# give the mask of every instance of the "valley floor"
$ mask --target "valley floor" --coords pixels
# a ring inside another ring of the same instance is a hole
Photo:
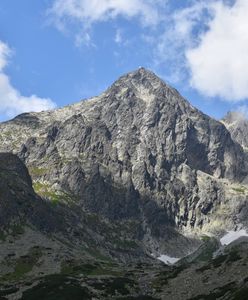
[[[178,300],[213,300],[217,299],[222,300],[230,299],[239,300],[246,300],[248,293],[248,254],[247,256],[248,245],[247,241],[242,241],[226,248],[222,254],[212,259],[212,248],[208,247],[191,262],[183,261],[173,266],[169,266],[161,263],[149,264],[140,263],[125,265],[106,259],[91,260],[85,261],[68,260],[62,263],[60,272],[46,276],[41,274],[35,278],[29,276],[31,269],[22,277],[2,277],[0,287],[0,299],[45,300],[69,300],[96,299],[149,300],[163,299]],[[24,268],[24,264],[18,269]]]

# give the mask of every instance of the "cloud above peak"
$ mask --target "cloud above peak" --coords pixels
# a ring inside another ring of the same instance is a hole
[[[214,16],[208,24],[208,30],[199,35],[199,42],[197,46],[186,50],[186,58],[191,74],[191,85],[203,94],[212,97],[217,96],[230,101],[239,101],[248,98],[248,26],[247,18],[248,12],[248,2],[245,0],[237,0],[233,6],[226,5],[220,2],[214,8]]]
[[[219,97],[222,101],[237,102],[248,99],[248,24],[247,20],[248,10],[248,0],[191,0],[176,4],[171,0],[81,0],[54,0],[48,12],[50,18],[57,27],[62,30],[68,29],[72,30],[77,46],[88,45],[97,46],[97,41],[92,41],[91,31],[97,23],[112,21],[118,22],[119,18],[135,21],[137,26],[133,27],[134,40],[125,34],[125,38],[137,42],[136,52],[145,53],[151,58],[150,67],[156,70],[172,83],[184,81],[188,85],[206,97]],[[120,46],[123,37],[119,28],[113,39]],[[113,27],[118,29],[120,24],[116,23]],[[135,47],[129,43],[129,47]],[[129,34],[133,33],[129,30]]]
[[[247,20],[248,10],[248,0],[217,0],[203,1],[199,1],[192,1],[190,5],[173,11],[166,24],[164,32],[156,37],[154,55],[156,65],[162,65],[168,68],[173,76],[167,76],[167,78],[177,81],[188,80],[188,84],[194,89],[206,97],[219,97],[222,101],[237,102],[248,99],[248,24]]]
[[[90,32],[93,25],[98,23],[116,20],[119,17],[129,20],[136,18],[142,27],[153,27],[160,23],[160,14],[159,7],[164,6],[167,0],[91,0],[54,0],[52,6],[48,9],[47,13],[51,22],[60,30],[66,32],[72,25],[74,33],[75,41],[76,46],[84,45],[89,46],[96,46],[91,40]],[[76,26],[77,30],[74,30]]]
[[[8,117],[12,117],[18,114],[31,111],[33,112],[37,112],[45,110],[52,109],[56,107],[56,105],[51,99],[41,98],[35,95],[32,95],[28,97],[22,95],[17,89],[13,87],[8,76],[4,71],[4,68],[7,66],[9,58],[11,54],[11,51],[7,44],[0,41],[0,114]]]
[[[116,18],[118,16],[122,16],[128,18],[136,17],[138,16],[143,25],[156,25],[159,20],[159,13],[157,8],[155,4],[161,1],[141,0],[90,0],[92,1],[84,0],[55,0],[53,5],[48,12],[53,15],[60,24],[69,20],[70,19],[81,22],[86,27],[96,22],[105,21]]]

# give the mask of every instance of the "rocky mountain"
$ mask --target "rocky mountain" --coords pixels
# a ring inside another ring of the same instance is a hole
[[[38,230],[46,232],[57,230],[61,227],[61,221],[59,216],[57,217],[50,208],[50,203],[43,201],[40,197],[36,195],[32,187],[32,181],[27,169],[20,159],[14,155],[9,153],[0,153],[0,196],[1,200],[0,207],[0,216],[1,214],[0,224],[2,232],[6,230],[7,231],[13,226],[27,222],[31,225],[35,226]]]
[[[27,276],[36,276],[41,272],[45,275],[61,272],[75,275],[73,283],[77,289],[91,297],[92,285],[87,282],[87,294],[79,282],[77,268],[84,260],[84,268],[78,268],[78,273],[104,272],[116,275],[118,269],[124,270],[121,274],[133,288],[126,294],[139,295],[133,286],[146,287],[148,297],[162,297],[165,293],[162,282],[152,289],[151,284],[161,272],[159,262],[154,259],[162,254],[179,258],[200,250],[194,259],[202,254],[202,244],[206,244],[203,252],[216,251],[220,245],[216,241],[214,245],[208,241],[219,237],[226,231],[248,227],[248,185],[248,164],[247,155],[239,140],[234,139],[227,125],[212,119],[192,106],[174,89],[148,70],[141,68],[123,76],[101,95],[57,110],[23,114],[7,122],[0,124],[0,151],[6,153],[0,155],[1,197],[6,199],[0,205],[0,215],[3,239],[0,260],[5,261],[9,254],[16,254],[8,258],[8,264],[1,271],[2,279],[18,279],[18,268],[23,256],[28,256],[36,267],[23,273]],[[128,274],[136,264],[141,264],[141,272],[148,272],[145,281],[137,283],[139,270],[135,269],[133,283]],[[196,267],[189,266],[182,266],[184,276],[193,276]],[[189,299],[200,294],[194,288],[187,298],[183,298],[183,290],[174,299]],[[214,276],[215,271],[209,261],[203,262],[210,265],[206,276]],[[13,237],[13,226],[19,230],[18,241]],[[30,243],[21,254],[19,246]],[[231,282],[231,272],[226,279],[226,286]],[[106,257],[112,260],[112,265],[106,265]],[[167,273],[163,280],[168,281],[171,277]],[[8,253],[10,242],[14,253]],[[243,264],[244,251],[236,250],[243,252],[240,259]],[[239,263],[234,262],[234,269],[238,268]],[[217,292],[217,286],[210,286]],[[21,285],[21,293],[26,294]],[[44,248],[44,242],[50,246]]]
[[[222,120],[222,122],[227,128],[231,134],[232,138],[236,141],[247,151],[248,145],[248,122],[247,118],[244,113],[235,111],[237,112],[229,112]]]
[[[141,221],[146,232],[150,231],[153,235],[160,236],[164,226],[170,226],[191,231],[208,225],[214,211],[218,209],[218,204],[233,191],[233,184],[238,186],[246,182],[248,167],[242,147],[232,139],[228,130],[220,123],[210,118],[191,106],[178,92],[166,84],[150,71],[141,68],[122,77],[100,96],[58,110],[40,113],[33,113],[21,115],[8,122],[1,124],[0,128],[1,138],[1,150],[14,152],[25,162],[34,181],[34,189],[43,196],[53,192],[55,197],[65,193],[76,199],[81,208],[92,213],[97,213],[111,220],[137,219]]]
[[[157,263],[146,257],[146,261],[140,262],[129,260],[128,264],[113,260],[117,255],[112,253],[112,256],[103,256],[99,250],[104,249],[100,242],[97,249],[90,248],[86,251],[82,247],[82,243],[91,244],[85,235],[79,237],[79,244],[70,235],[66,237],[66,233],[72,224],[76,227],[71,218],[68,207],[64,212],[59,206],[52,207],[50,203],[36,195],[32,188],[32,182],[24,165],[17,157],[11,154],[0,154],[1,202],[1,216],[9,212],[8,218],[1,220],[0,251],[1,262],[0,275],[0,299],[72,299],[137,299],[173,299],[177,300],[192,299],[245,299],[248,290],[247,279],[247,241],[243,239],[222,249],[216,239],[207,238],[196,252],[182,260],[175,266],[168,266]],[[87,231],[92,225],[91,216],[81,229]],[[134,246],[130,241],[125,250],[131,256],[135,255],[129,250]],[[119,239],[119,247],[115,252],[122,252],[125,244]],[[102,227],[99,219],[91,230],[96,236],[98,231],[96,227],[97,223]],[[116,229],[105,226],[104,230],[108,230],[110,235]],[[213,251],[219,248],[218,253],[212,259]],[[112,236],[112,251],[115,243]],[[56,222],[52,226],[48,226],[52,221]],[[122,233],[119,228],[119,238]],[[98,242],[102,240],[98,236]],[[142,257],[142,252],[138,255]]]

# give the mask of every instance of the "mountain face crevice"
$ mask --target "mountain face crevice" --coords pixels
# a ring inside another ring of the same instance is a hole
[[[25,114],[0,125],[1,151],[10,151],[16,153],[26,164],[34,182],[34,186],[42,187],[40,192],[48,189],[50,193],[65,193],[73,196],[81,210],[97,214],[112,221],[129,219],[138,221],[143,232],[143,241],[153,240],[153,245],[157,244],[162,248],[166,248],[166,232],[174,228],[180,233],[196,234],[217,232],[243,221],[241,214],[234,216],[237,210],[246,203],[246,194],[236,193],[232,186],[240,185],[247,179],[248,169],[246,155],[240,145],[232,139],[230,133],[223,124],[207,116],[193,107],[174,89],[169,86],[151,72],[142,68],[123,76],[118,80],[105,92],[99,96],[61,109],[46,112]],[[224,206],[228,206],[228,213],[222,211]],[[236,204],[231,200],[236,198]]]

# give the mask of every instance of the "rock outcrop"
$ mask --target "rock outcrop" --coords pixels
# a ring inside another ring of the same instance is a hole
[[[0,153],[0,224],[1,230],[7,230],[12,226],[20,226],[26,224],[33,226],[44,232],[49,232],[54,231],[60,228],[62,223],[60,217],[56,218],[54,213],[50,208],[49,202],[45,202],[37,195],[35,193],[32,187],[32,181],[27,169],[21,160],[15,155],[8,153]]]
[[[125,295],[129,299],[187,299],[240,297],[247,292],[247,244],[245,239],[233,246],[221,247],[218,238],[224,231],[248,226],[248,163],[245,137],[241,140],[243,129],[237,134],[230,116],[221,123],[209,117],[190,105],[180,94],[150,71],[141,68],[123,76],[101,95],[60,109],[38,113],[26,113],[0,125],[0,210],[0,294],[12,299],[23,299],[69,296],[75,295],[76,299],[123,299]],[[162,254],[176,258],[186,256],[197,249],[194,253],[179,261],[175,267],[165,266],[154,258]],[[214,253],[220,255],[212,259]]]
[[[174,236],[174,229],[183,233],[208,232],[213,233],[242,222],[242,216],[237,214],[242,206],[246,207],[246,188],[240,192],[242,182],[246,182],[248,171],[246,156],[241,146],[232,139],[230,133],[223,124],[212,119],[190,105],[177,91],[166,84],[153,73],[142,68],[123,76],[118,80],[105,92],[99,96],[64,108],[48,112],[24,114],[0,125],[1,151],[13,151],[26,163],[33,179],[36,191],[47,198],[59,199],[66,204],[69,196],[76,203],[80,210],[96,214],[112,222],[119,221],[136,220],[140,225],[139,231],[140,239],[154,251],[158,248],[165,250],[170,237]]]

